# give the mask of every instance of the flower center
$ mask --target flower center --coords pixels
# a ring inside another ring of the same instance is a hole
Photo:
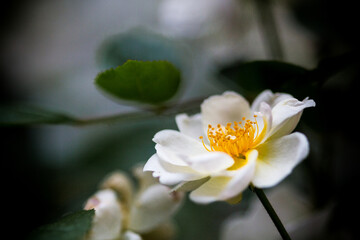
[[[254,115],[255,120],[253,121],[243,118],[241,122],[227,123],[225,127],[219,124],[215,128],[211,125],[208,126],[207,135],[209,142],[210,146],[208,148],[205,144],[202,135],[201,137],[203,144],[207,151],[219,151],[224,152],[230,155],[235,161],[234,165],[228,169],[237,169],[242,166],[246,163],[245,153],[250,149],[254,147],[258,144],[260,135],[259,126],[256,119],[257,115]]]

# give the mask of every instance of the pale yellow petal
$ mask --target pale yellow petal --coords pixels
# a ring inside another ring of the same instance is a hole
[[[237,122],[241,121],[243,117],[247,118],[251,117],[251,112],[249,104],[247,100],[237,93],[228,91],[220,95],[211,96],[203,102],[201,106],[201,110],[203,125],[204,132],[207,132],[208,126],[209,124],[213,126],[220,124],[224,126],[228,123],[236,121]]]
[[[254,112],[259,111],[261,104],[261,103],[265,102],[267,104],[272,108],[278,103],[286,99],[292,98],[294,97],[289,94],[285,93],[275,93],[275,94],[270,90],[265,90],[262,92],[256,97],[251,106],[251,108]]]
[[[217,201],[227,200],[235,197],[239,195],[243,190],[247,188],[253,178],[254,175],[257,156],[257,150],[253,150],[246,153],[247,164],[239,169],[237,170],[226,171],[222,174],[220,173],[212,177],[202,185],[190,194],[190,199],[195,202],[205,204]]]
[[[216,177],[211,178],[197,189],[191,192],[190,197],[191,200],[198,203],[205,204],[210,203],[216,201],[222,200],[224,199],[219,199],[219,197],[222,192],[227,185],[231,180],[233,178],[226,176],[220,176]]]
[[[177,125],[180,132],[197,140],[199,140],[200,135],[205,137],[204,134],[202,123],[202,118],[200,113],[192,116],[188,116],[187,114],[181,114],[177,115],[175,119]]]
[[[256,165],[256,169],[254,178],[252,182],[256,187],[262,188],[271,187],[277,184],[292,172],[296,165],[300,163],[307,155],[309,151],[309,146],[307,138],[302,134],[297,132],[292,134],[266,142],[258,147],[257,149],[259,153],[258,159]]]
[[[277,138],[286,135],[290,133],[294,130],[298,123],[304,109],[310,107],[315,107],[315,102],[310,99],[304,99],[302,102],[294,98],[289,98],[291,99],[286,99],[282,101],[275,105],[272,109],[272,128],[269,134],[271,135],[270,138]]]

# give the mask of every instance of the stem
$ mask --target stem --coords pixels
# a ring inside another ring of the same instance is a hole
[[[113,115],[100,117],[85,119],[73,119],[66,123],[70,125],[83,126],[97,124],[101,124],[106,123],[132,120],[147,119],[162,116],[171,116],[180,112],[187,111],[191,109],[197,108],[200,103],[205,99],[203,98],[199,98],[195,99],[192,99],[182,103],[174,104],[165,107],[159,111],[150,111],[152,110],[144,111],[140,111]]]
[[[70,125],[83,126],[97,124],[101,124],[122,121],[128,120],[147,119],[157,116],[156,114],[148,112],[135,112],[131,113],[126,113],[108,116],[99,117],[95,118],[83,119],[76,119],[69,123]]]
[[[283,60],[283,51],[274,16],[272,11],[271,4],[271,0],[255,0],[255,3],[260,23],[260,28],[263,38],[265,42],[265,46],[269,56],[270,57],[277,60]]]
[[[261,202],[272,220],[276,227],[278,231],[284,240],[291,240],[291,239],[285,228],[282,223],[265,194],[263,190],[255,187],[251,185],[250,188],[253,192],[255,192]]]

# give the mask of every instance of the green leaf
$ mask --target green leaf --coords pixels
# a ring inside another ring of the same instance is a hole
[[[24,125],[29,124],[53,124],[68,123],[74,121],[74,119],[62,113],[58,113],[32,106],[24,105],[14,105],[12,106],[0,106],[0,126]]]
[[[222,67],[219,71],[219,75],[225,84],[229,84],[239,92],[244,91],[251,94],[254,93],[258,93],[265,89],[270,89],[274,91],[281,91],[290,93],[297,97],[304,97],[316,95],[316,91],[321,88],[323,84],[333,76],[341,72],[350,67],[356,67],[359,62],[358,55],[358,51],[351,51],[341,55],[329,58],[322,59],[316,68],[309,70],[293,64],[277,61],[261,61],[245,62],[239,61]]]
[[[85,234],[90,230],[91,225],[95,212],[94,210],[82,210],[77,212],[69,214],[63,217],[59,220],[57,222],[45,225],[37,229],[30,235],[29,240],[54,240],[52,239],[61,240],[80,240],[84,239]]]
[[[290,82],[298,82],[304,80],[306,75],[309,71],[299,66],[283,62],[277,61],[252,61],[254,62],[239,63],[235,63],[231,65],[227,66],[220,70],[220,75],[226,77],[227,81],[228,80],[239,87],[248,91],[253,91],[257,92],[267,88],[275,89],[280,90],[284,90],[286,84]]]
[[[113,68],[100,73],[95,79],[95,83],[100,89],[113,96],[119,99],[139,102],[143,103],[158,104],[170,99],[177,92],[181,79],[180,71],[167,61],[139,61],[129,60],[124,64],[114,69]]]

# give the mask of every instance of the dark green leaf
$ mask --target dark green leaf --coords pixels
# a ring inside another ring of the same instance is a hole
[[[273,61],[235,62],[220,69],[219,74],[224,82],[234,87],[239,91],[244,91],[251,94],[253,93],[257,93],[265,89],[271,89],[274,91],[281,91],[290,93],[299,98],[314,95],[317,90],[328,80],[333,76],[343,71],[349,67],[359,65],[358,52],[353,51],[337,56],[321,60],[316,68],[309,70],[299,66],[283,62]]]
[[[119,99],[139,102],[143,103],[158,104],[167,100],[174,96],[179,86],[181,78],[179,70],[170,63],[166,61],[139,61],[129,60],[124,64],[114,69],[110,69],[100,73],[95,80],[95,84],[102,90]]]
[[[226,77],[226,79],[245,90],[250,91],[258,92],[268,88],[278,90],[283,90],[289,82],[298,82],[303,80],[308,72],[308,70],[298,66],[291,64],[283,62],[275,61],[253,61],[255,62],[240,63],[236,63],[225,67],[220,71],[220,75]]]
[[[89,231],[95,212],[94,210],[82,210],[77,212],[69,214],[63,217],[59,220],[57,222],[42,226],[36,230],[30,235],[29,240],[55,240],[53,239],[60,240],[82,240],[87,232]]]
[[[6,125],[7,126],[15,125],[36,124],[52,124],[69,123],[75,120],[64,114],[54,112],[31,106],[25,105],[17,105],[13,106],[0,106],[0,126]]]
[[[320,83],[321,84],[325,83],[329,78],[349,68],[354,67],[358,69],[360,62],[358,55],[359,57],[359,52],[357,51],[351,51],[340,55],[327,58],[325,58],[319,61],[318,66],[310,72],[309,76],[309,80],[312,81],[316,81]]]

